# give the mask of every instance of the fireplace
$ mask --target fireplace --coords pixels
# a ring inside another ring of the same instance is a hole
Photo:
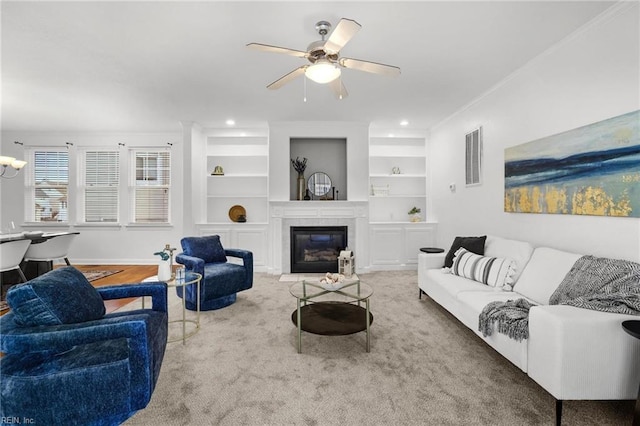
[[[341,251],[347,247],[347,226],[290,226],[290,235],[291,273],[318,272],[318,273],[329,272],[338,272],[338,268],[337,259]]]

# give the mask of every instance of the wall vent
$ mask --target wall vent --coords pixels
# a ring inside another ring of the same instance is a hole
[[[466,135],[465,165],[466,175],[466,185],[469,186],[481,184],[481,172],[482,150],[482,127],[479,127]]]

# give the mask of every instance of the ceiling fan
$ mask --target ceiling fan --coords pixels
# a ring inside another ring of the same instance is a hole
[[[400,68],[393,66],[369,61],[365,61],[351,58],[340,57],[340,51],[362,27],[354,20],[342,18],[326,41],[325,37],[331,28],[331,24],[326,21],[319,21],[315,27],[322,39],[312,42],[304,51],[257,43],[246,44],[249,48],[268,52],[281,53],[307,59],[311,63],[300,66],[267,86],[268,89],[277,89],[303,74],[308,78],[320,84],[328,84],[338,99],[344,98],[349,95],[344,85],[339,77],[341,73],[341,68],[345,68],[391,76],[396,76],[400,74]]]

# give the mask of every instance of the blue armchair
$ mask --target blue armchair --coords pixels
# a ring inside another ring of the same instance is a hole
[[[7,301],[12,311],[0,318],[0,350],[6,355],[0,359],[0,416],[4,419],[24,419],[39,425],[67,424],[98,425],[118,425],[148,404],[158,378],[167,342],[167,287],[165,283],[148,283],[94,288],[79,270],[72,267],[56,269],[28,282],[14,286],[7,292]],[[152,308],[105,314],[104,300],[136,297],[152,296]]]
[[[236,249],[224,249],[218,235],[199,237],[186,237],[181,240],[183,251],[176,256],[176,261],[184,265],[188,271],[199,273],[203,276],[200,287],[200,310],[216,310],[230,305],[235,302],[237,292],[251,288],[253,283],[253,255],[251,251]],[[187,309],[195,310],[197,302],[196,286],[189,286],[186,290],[185,304]],[[242,265],[227,261],[227,256],[242,259]],[[178,296],[183,298],[183,291],[182,287],[177,287]]]

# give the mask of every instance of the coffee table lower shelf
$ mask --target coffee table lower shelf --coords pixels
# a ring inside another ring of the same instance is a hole
[[[367,308],[350,303],[326,301],[322,302],[310,303],[300,307],[299,314],[298,309],[294,310],[291,317],[293,322],[298,328],[298,346],[300,350],[301,331],[304,331],[320,335],[336,336],[354,334],[365,330],[367,334],[367,352],[369,352],[370,327],[373,321],[373,314],[369,312],[369,321],[367,321]],[[298,313],[300,316],[300,326],[298,326]]]

